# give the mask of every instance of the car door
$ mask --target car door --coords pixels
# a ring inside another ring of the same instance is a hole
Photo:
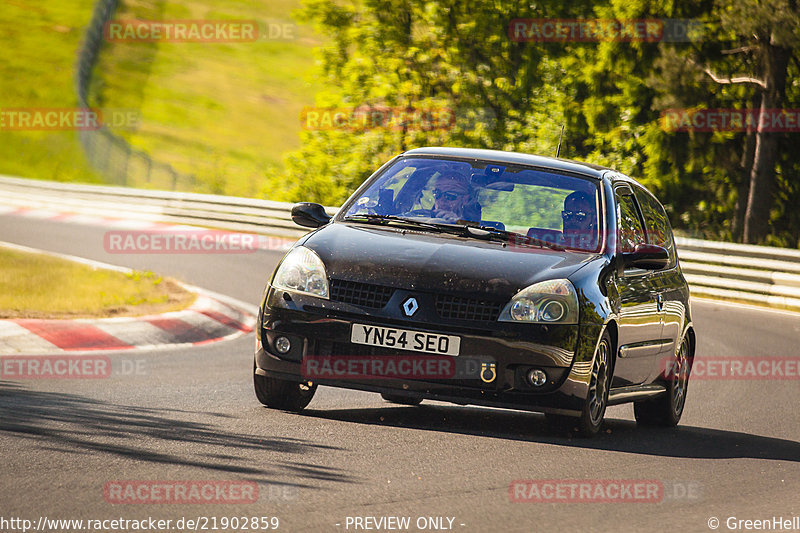
[[[619,323],[619,348],[614,375],[615,381],[613,386],[622,386],[642,383],[649,377],[662,349],[661,335],[662,325],[657,297],[658,291],[653,282],[652,271],[629,266],[616,276],[616,284],[620,300]],[[630,185],[624,184],[615,188],[618,225],[617,232],[617,252],[632,252],[637,244],[646,243],[646,234],[640,210]]]
[[[685,321],[686,313],[683,290],[685,283],[678,268],[677,255],[672,232],[666,212],[656,198],[640,187],[634,187],[635,195],[641,208],[644,219],[647,243],[665,247],[669,255],[669,264],[663,269],[654,271],[651,276],[659,308],[662,325],[661,336],[663,357],[673,353],[677,346]]]

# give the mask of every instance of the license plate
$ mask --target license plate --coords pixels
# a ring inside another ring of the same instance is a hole
[[[357,324],[353,324],[351,332],[351,339],[352,343],[404,350],[455,356],[459,355],[460,345],[460,336],[443,335],[400,329]]]

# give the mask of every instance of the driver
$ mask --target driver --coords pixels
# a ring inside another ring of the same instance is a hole
[[[595,203],[592,197],[583,191],[575,191],[567,196],[564,201],[564,208],[562,212],[564,245],[570,247],[588,250],[596,249],[597,237],[597,216],[595,208]]]
[[[434,200],[434,204],[431,215],[435,218],[440,218],[444,219],[448,222],[455,222],[460,219],[464,219],[464,210],[470,198],[470,187],[466,178],[460,174],[452,173],[444,173],[435,179],[433,192]]]

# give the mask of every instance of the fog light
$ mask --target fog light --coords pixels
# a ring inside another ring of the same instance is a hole
[[[527,378],[529,383],[535,387],[540,387],[544,385],[547,381],[547,376],[545,372],[539,369],[531,369],[527,374]]]
[[[289,339],[285,337],[281,336],[276,339],[274,344],[277,352],[281,354],[285,354],[289,352],[291,348],[291,343]]]

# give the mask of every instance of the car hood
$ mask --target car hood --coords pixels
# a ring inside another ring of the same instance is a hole
[[[535,282],[557,278],[566,278],[591,261],[600,257],[596,254],[557,251],[535,247],[503,246],[502,242],[482,240],[414,230],[401,231],[398,227],[378,227],[356,224],[332,223],[309,235],[301,244],[316,252],[324,263],[330,278],[356,281],[416,290],[439,292],[468,293],[494,299],[509,298],[523,288]]]

